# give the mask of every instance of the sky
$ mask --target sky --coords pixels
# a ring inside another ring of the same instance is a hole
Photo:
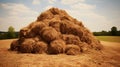
[[[93,32],[101,31],[103,30],[108,31],[112,28],[110,27],[116,26],[119,31],[120,29],[120,0],[0,0],[0,31],[7,31],[10,26],[13,26],[15,29],[15,31],[19,31],[22,28],[28,25],[32,22],[35,21],[40,14],[42,12],[43,12],[48,9],[52,7],[56,7],[61,9],[66,10],[67,13],[71,16],[82,22],[84,25],[86,27]]]

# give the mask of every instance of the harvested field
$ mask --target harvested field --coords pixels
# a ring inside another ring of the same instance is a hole
[[[83,53],[79,55],[76,55],[72,56],[74,55],[59,54],[55,55],[39,54],[34,54],[24,53],[24,54],[16,52],[17,51],[11,51],[7,50],[10,48],[10,43],[14,40],[0,40],[0,67],[120,67],[120,43],[110,42],[101,41],[102,45],[103,43],[104,48],[101,52],[97,52],[90,50],[92,51],[83,54]]]

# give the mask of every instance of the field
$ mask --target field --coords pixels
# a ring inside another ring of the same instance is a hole
[[[120,44],[120,36],[96,36],[99,40],[112,42],[119,42]]]
[[[92,50],[83,54],[82,52],[80,55],[73,56],[71,55],[60,54],[56,55],[38,54],[26,54],[28,53],[22,54],[14,51],[10,51],[9,48],[10,48],[10,44],[13,40],[13,39],[11,40],[0,40],[0,67],[120,67],[120,43],[112,42],[101,41],[102,45],[103,43],[104,49],[101,51],[96,51]]]

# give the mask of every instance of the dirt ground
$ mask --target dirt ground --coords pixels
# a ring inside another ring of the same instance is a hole
[[[90,50],[90,51],[83,54],[82,52],[80,55],[73,56],[71,55],[60,54],[56,55],[39,54],[22,54],[14,51],[10,51],[9,49],[11,41],[13,41],[13,39],[11,40],[0,40],[0,67],[120,67],[120,43],[110,42],[101,41],[102,45],[103,43],[104,49],[102,51],[98,51]]]

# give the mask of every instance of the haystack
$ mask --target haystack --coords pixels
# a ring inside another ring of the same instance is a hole
[[[90,31],[83,25],[81,21],[79,21],[76,19],[67,14],[67,12],[63,10],[56,8],[50,8],[50,9],[46,11],[41,13],[37,18],[38,19],[27,26],[21,29],[19,35],[19,39],[11,43],[11,50],[15,50],[24,53],[45,53],[54,54],[65,53],[69,55],[76,55],[81,53],[81,52],[83,53],[87,51],[92,49],[95,50],[101,50],[103,47],[100,42],[100,41],[96,39]]]

